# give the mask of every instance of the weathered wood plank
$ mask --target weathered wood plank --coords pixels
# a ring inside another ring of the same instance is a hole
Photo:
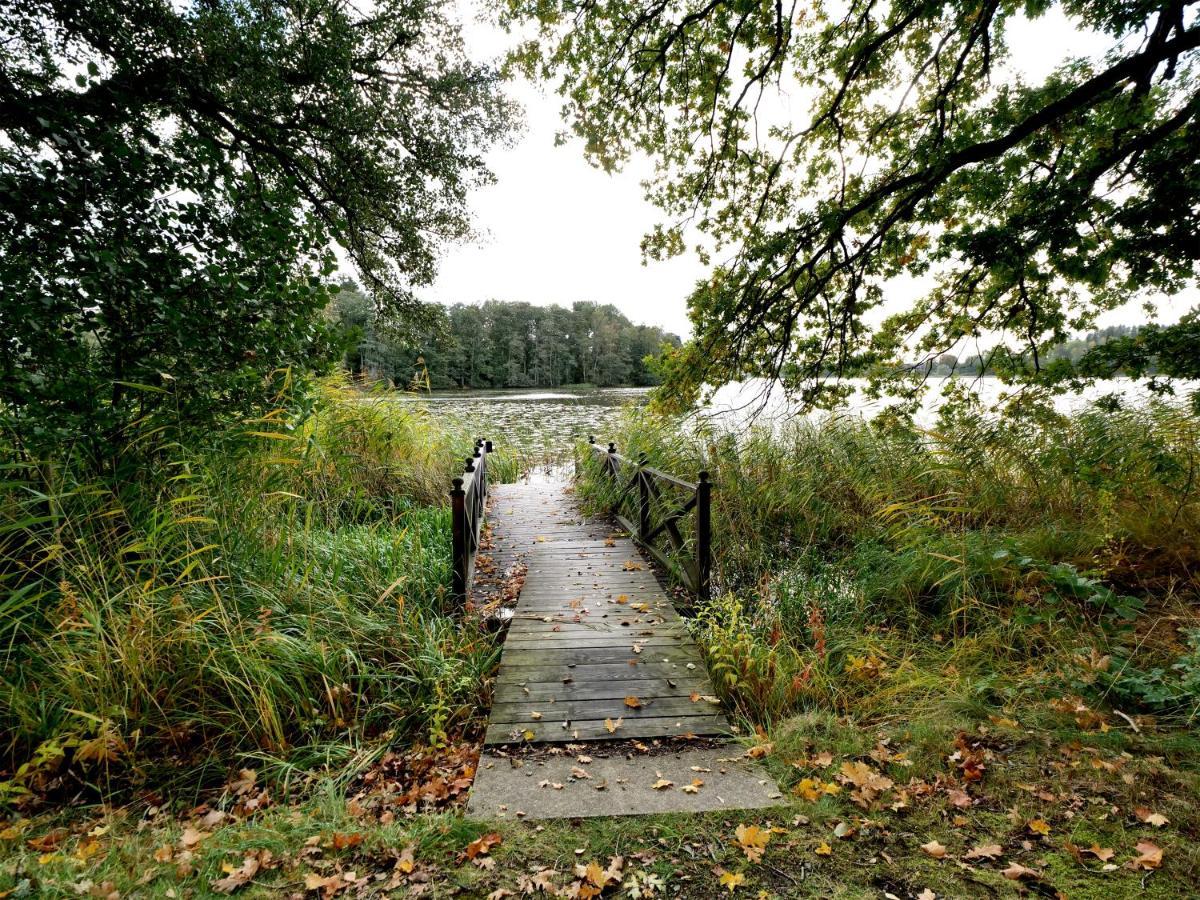
[[[616,707],[625,720],[674,716],[682,717],[709,717],[720,708],[705,700],[692,701],[689,696],[661,697],[642,697],[631,692],[618,698],[605,698],[585,700],[559,700],[550,698],[494,703],[490,720],[491,724],[524,724],[528,722],[550,720],[586,720],[611,716],[614,709],[613,699],[621,701]],[[631,708],[625,701],[630,698],[636,699],[641,705]]]
[[[674,735],[715,735],[728,733],[728,725],[717,707],[701,698],[714,695],[699,651],[652,569],[624,533],[580,515],[573,497],[560,488],[516,485],[496,487],[489,523],[490,546],[482,555],[494,584],[514,565],[525,566],[525,582],[503,649],[487,741],[491,743],[644,738]],[[623,723],[613,734],[603,726],[606,718]],[[640,699],[640,710],[625,706],[626,696]]]
[[[700,656],[697,648],[683,644],[671,647],[648,648],[641,654],[634,653],[630,647],[565,649],[548,649],[543,651],[515,648],[502,653],[501,669],[514,667],[531,666],[588,665],[620,663],[640,664],[643,658],[658,662],[679,663],[700,663]]]
[[[702,693],[710,687],[708,681],[701,677],[681,677],[677,679],[647,678],[577,682],[573,680],[566,682],[507,682],[495,688],[493,702],[497,704],[525,700],[543,700],[547,699],[568,700],[621,699],[631,694],[638,697],[647,696],[656,698],[682,696],[690,697],[692,693]]]
[[[604,720],[583,720],[569,723],[566,728],[562,727],[562,720],[550,723],[544,721],[518,725],[490,725],[486,733],[485,743],[491,745],[509,743],[531,743],[663,737],[697,737],[724,736],[730,733],[723,715],[715,714],[707,717],[658,717],[635,720],[625,720],[613,731],[609,731]],[[620,716],[611,719],[615,723]]]

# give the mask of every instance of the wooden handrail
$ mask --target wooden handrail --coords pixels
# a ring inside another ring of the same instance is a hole
[[[700,471],[697,483],[689,482],[649,465],[644,454],[636,461],[618,453],[615,444],[611,442],[605,448],[595,442],[594,436],[589,436],[589,447],[602,458],[605,471],[619,486],[623,482],[621,468],[630,466],[634,471],[618,496],[613,508],[614,517],[639,545],[670,571],[677,572],[686,587],[703,602],[710,598],[712,545],[711,526],[711,484],[708,471]],[[673,560],[667,553],[672,550],[678,553],[685,548],[686,543],[678,527],[680,521],[694,509],[696,514],[696,537],[694,558]],[[686,501],[668,510],[657,525],[653,522],[654,500],[663,501],[661,482],[690,495]],[[621,515],[622,505],[637,488],[637,523]],[[666,552],[654,544],[657,538],[665,535],[669,545]]]
[[[493,450],[492,441],[481,438],[476,441],[472,456],[466,457],[463,475],[453,479],[451,492],[452,538],[452,598],[459,603],[465,604],[470,591],[486,508],[486,501],[489,490],[487,468],[488,456]]]

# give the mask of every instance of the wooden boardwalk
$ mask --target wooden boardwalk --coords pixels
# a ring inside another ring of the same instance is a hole
[[[492,599],[505,569],[524,564],[528,569],[503,649],[486,744],[556,742],[679,736],[728,736],[728,723],[720,711],[698,649],[649,566],[628,537],[614,532],[607,524],[582,516],[568,483],[522,484],[493,486],[489,517],[490,557],[475,579],[476,602]]]

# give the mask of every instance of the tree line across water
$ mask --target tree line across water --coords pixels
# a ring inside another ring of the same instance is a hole
[[[634,324],[613,305],[576,300],[570,307],[490,300],[481,304],[453,304],[432,326],[415,335],[398,331],[379,321],[371,300],[352,282],[344,282],[327,311],[343,343],[345,367],[356,375],[374,380],[388,380],[401,387],[414,385],[436,389],[465,388],[549,388],[585,384],[600,386],[650,386],[658,383],[655,362],[665,349],[678,347],[681,338],[656,326]]]

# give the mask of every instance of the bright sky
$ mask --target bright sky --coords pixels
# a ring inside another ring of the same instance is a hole
[[[527,127],[511,147],[494,150],[488,159],[498,183],[474,193],[472,204],[479,241],[446,248],[436,283],[421,295],[429,301],[478,303],[489,299],[567,304],[579,299],[614,304],[635,322],[660,325],[683,336],[690,334],[685,298],[706,270],[692,253],[664,262],[641,263],[639,240],[659,218],[656,209],[644,200],[640,182],[650,170],[646,160],[636,160],[622,172],[610,176],[585,163],[579,140],[555,147],[555,135],[562,129],[559,98],[548,90],[520,81],[510,86],[510,94],[524,106]],[[1098,54],[1109,48],[1109,38],[1079,32],[1056,10],[1039,20],[1010,25],[1009,40],[1016,64],[1028,78],[1041,78],[1065,57]],[[507,45],[508,37],[498,28],[466,16],[468,49],[478,58],[497,57]],[[1105,315],[1104,324],[1143,321],[1140,309]],[[905,288],[897,285],[897,301],[904,300]]]

